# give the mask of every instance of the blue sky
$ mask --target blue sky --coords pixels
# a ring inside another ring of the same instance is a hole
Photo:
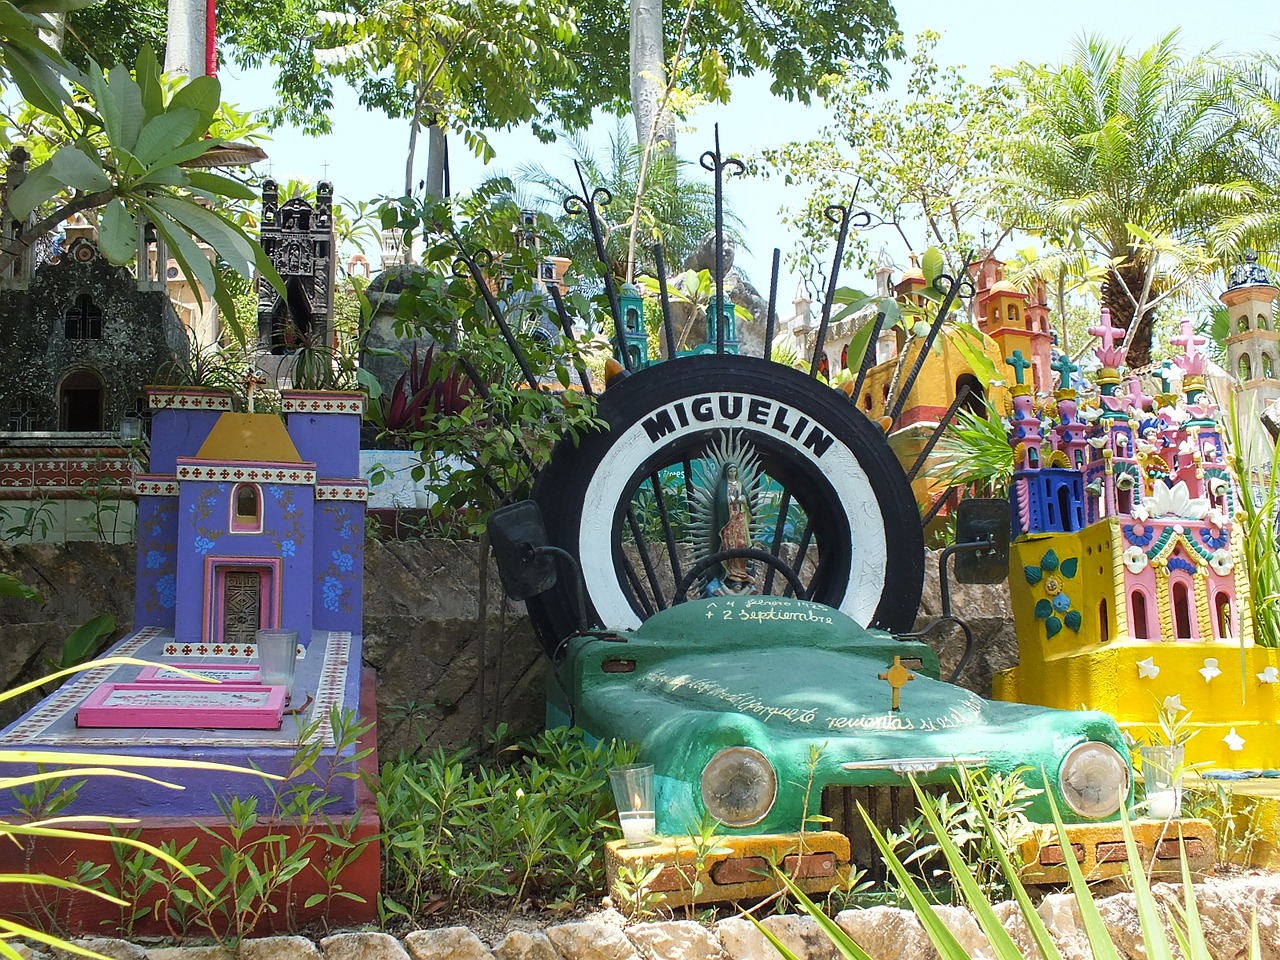
[[[908,38],[928,27],[943,34],[935,52],[939,62],[964,66],[964,74],[975,82],[987,79],[991,69],[1025,60],[1053,63],[1066,55],[1073,37],[1096,32],[1113,41],[1145,46],[1176,27],[1188,49],[1217,44],[1223,51],[1280,50],[1280,7],[1244,0],[1221,8],[1216,2],[1081,0],[1017,5],[905,0],[897,5],[898,21]],[[283,127],[266,146],[273,177],[333,180],[337,196],[365,200],[401,192],[408,128],[407,121],[392,121],[361,108],[349,90],[341,89],[333,112],[335,132],[327,137],[310,137]],[[769,95],[767,76],[737,82],[730,104],[705,107],[694,114],[679,139],[680,154],[693,159],[712,146],[712,125],[719,123],[723,150],[746,155],[787,140],[811,138],[825,122],[824,110],[782,101]],[[789,252],[794,240],[779,223],[779,207],[802,202],[804,190],[758,179],[734,178],[727,188],[728,201],[744,223],[750,249],[739,253],[738,261],[761,291],[767,290],[772,247]],[[467,190],[488,175],[512,172],[529,158],[569,179],[572,175],[571,154],[563,144],[540,145],[526,130],[493,133],[497,157],[486,169],[458,141],[450,145],[454,190]],[[270,80],[264,73],[227,67],[221,75],[225,99],[246,108],[261,108],[271,101]],[[797,276],[785,273],[778,292],[782,310],[796,288]],[[605,142],[616,121],[605,116],[590,131],[595,142]],[[883,239],[900,263],[907,258],[886,229]],[[841,283],[866,284],[865,278],[842,276]],[[419,177],[425,166],[424,154],[419,159]]]

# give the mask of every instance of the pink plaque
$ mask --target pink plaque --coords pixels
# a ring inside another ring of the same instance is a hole
[[[86,698],[77,712],[76,722],[79,727],[214,729],[280,729],[286,698],[286,687],[274,685],[183,683],[153,681],[137,683],[105,683]]]
[[[230,664],[199,664],[163,665],[147,667],[138,673],[137,683],[182,683],[199,685],[199,681],[191,677],[178,672],[178,669],[221,683],[242,684],[260,684],[259,668],[255,665],[232,663]]]

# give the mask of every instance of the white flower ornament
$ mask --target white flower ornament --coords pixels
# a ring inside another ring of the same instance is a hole
[[[1148,558],[1144,551],[1140,547],[1136,546],[1127,547],[1122,556],[1123,561],[1126,567],[1131,573],[1138,574],[1145,570],[1148,564]]]
[[[1225,549],[1220,548],[1213,553],[1210,558],[1209,563],[1213,570],[1220,575],[1225,575],[1232,570],[1234,562],[1229,552]]]
[[[1162,704],[1162,708],[1165,712],[1174,713],[1181,713],[1185,708],[1181,701],[1180,694],[1175,694],[1166,697]]]
[[[1231,751],[1241,751],[1246,741],[1238,735],[1234,727],[1232,727],[1227,735],[1223,737],[1223,741]]]
[[[1154,657],[1149,657],[1145,659],[1137,662],[1138,673],[1140,679],[1153,679],[1157,677],[1160,671],[1160,667],[1154,664]]]
[[[1130,516],[1141,523],[1146,523],[1150,515],[1145,503],[1140,502],[1133,505],[1130,511]]]
[[[1206,658],[1204,661],[1204,666],[1198,671],[1204,678],[1206,682],[1210,682],[1215,678],[1222,674],[1216,658]]]
[[[1261,673],[1255,674],[1260,682],[1266,684],[1274,684],[1280,681],[1280,673],[1275,666],[1268,666]]]

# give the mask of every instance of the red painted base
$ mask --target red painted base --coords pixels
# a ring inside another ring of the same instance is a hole
[[[189,866],[212,866],[199,879],[213,890],[226,874],[218,867],[224,847],[246,848],[268,835],[273,839],[256,847],[259,868],[308,843],[310,864],[276,891],[252,933],[259,936],[293,930],[312,924],[347,925],[376,921],[380,875],[379,824],[374,796],[367,785],[377,773],[375,671],[365,668],[361,680],[361,703],[366,721],[374,724],[361,742],[360,749],[375,748],[359,765],[362,777],[357,786],[357,812],[348,840],[360,851],[331,884],[324,878],[325,867],[353,850],[324,842],[330,832],[322,821],[302,826],[295,823],[263,823],[233,842],[225,820],[218,818],[149,818],[121,829],[141,831],[140,839],[157,847],[168,841],[180,849],[195,839],[195,846],[183,861]],[[96,897],[45,887],[14,885],[0,898],[0,915],[38,928],[76,935],[209,935],[208,929],[190,919],[184,924],[179,902],[163,884],[150,884],[146,890],[129,890],[127,881],[122,896],[135,901],[134,909],[126,909]],[[87,861],[108,866],[105,878],[120,889],[120,872],[111,845],[44,837],[26,838],[23,846],[0,843],[0,874],[38,873],[60,878],[74,878],[79,864]],[[132,860],[139,851],[121,851],[121,859]],[[168,876],[172,871],[160,862],[154,867]],[[110,830],[86,828],[86,832],[109,835]],[[130,930],[127,919],[141,909]],[[192,882],[185,878],[177,885],[189,888]],[[307,906],[317,895],[324,895],[317,903]],[[233,924],[223,929],[235,933]]]

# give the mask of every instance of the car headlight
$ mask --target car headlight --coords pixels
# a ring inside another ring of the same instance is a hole
[[[704,768],[701,780],[701,794],[704,806],[709,813],[728,827],[747,827],[759,823],[767,815],[775,800],[777,791],[777,781],[774,769],[762,753],[750,747],[730,747],[717,752]]]
[[[1059,784],[1065,801],[1076,814],[1092,819],[1100,819],[1114,814],[1127,797],[1129,788],[1129,768],[1124,758],[1111,746],[1102,742],[1088,741],[1073,748],[1065,757],[1059,770]]]

